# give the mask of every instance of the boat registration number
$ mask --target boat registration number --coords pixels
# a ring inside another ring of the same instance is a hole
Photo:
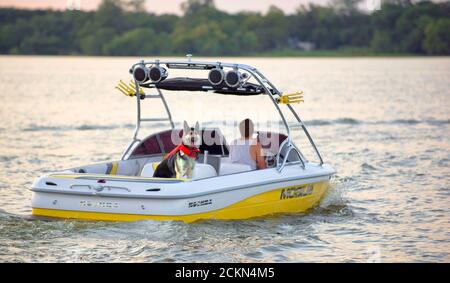
[[[280,199],[286,199],[297,198],[307,196],[312,194],[313,190],[313,185],[305,185],[307,186],[302,186],[286,188],[281,190]]]
[[[118,208],[119,206],[120,205],[116,202],[102,202],[84,201],[80,201],[80,206],[83,207],[88,207],[105,208]]]
[[[200,206],[211,205],[212,203],[212,199],[206,199],[204,200],[189,202],[188,205],[189,208],[199,207]]]

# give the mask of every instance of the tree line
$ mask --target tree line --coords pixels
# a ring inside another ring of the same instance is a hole
[[[231,14],[217,9],[212,0],[188,0],[182,4],[183,15],[162,14],[158,15],[145,11],[142,0],[104,0],[96,11],[77,11],[27,10],[4,8],[0,9],[0,54],[29,54],[64,55],[68,54],[137,56],[142,55],[179,55],[190,53],[200,56],[206,56],[280,54],[301,54],[301,50],[338,51],[345,51],[375,54],[395,54],[450,55],[450,2],[436,3],[425,1],[414,3],[409,0],[394,0],[384,1],[380,10],[370,13],[357,9],[359,0],[334,0],[328,7],[312,4],[299,6],[297,10],[287,14],[273,5],[266,13],[250,12],[242,12]]]

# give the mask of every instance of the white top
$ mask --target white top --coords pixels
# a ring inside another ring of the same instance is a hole
[[[255,139],[244,139],[240,138],[235,140],[230,144],[230,154],[229,154],[231,162],[234,163],[246,164],[250,166],[252,170],[256,170],[257,169],[257,165],[255,160],[251,157],[250,150],[250,146],[257,143]]]

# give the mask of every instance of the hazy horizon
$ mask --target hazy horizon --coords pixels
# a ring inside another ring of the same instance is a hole
[[[319,4],[326,4],[331,0],[284,0],[280,1],[274,0],[249,0],[245,1],[233,0],[215,0],[216,8],[232,13],[243,11],[256,11],[265,13],[272,4],[282,9],[286,13],[292,13],[302,4],[312,3]],[[83,10],[95,10],[101,2],[103,0],[92,0],[88,1],[84,0],[43,0],[39,1],[33,0],[0,0],[0,7],[9,7],[25,9],[47,9],[64,10],[71,6],[79,7]],[[146,0],[146,11],[158,14],[170,13],[180,15],[182,13],[180,5],[187,0],[156,1],[150,0]]]

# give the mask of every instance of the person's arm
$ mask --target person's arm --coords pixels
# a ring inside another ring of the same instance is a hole
[[[254,145],[252,145],[252,157],[256,162],[258,169],[264,169],[266,168],[266,164],[263,156],[262,155],[262,148],[260,144],[258,143]]]

